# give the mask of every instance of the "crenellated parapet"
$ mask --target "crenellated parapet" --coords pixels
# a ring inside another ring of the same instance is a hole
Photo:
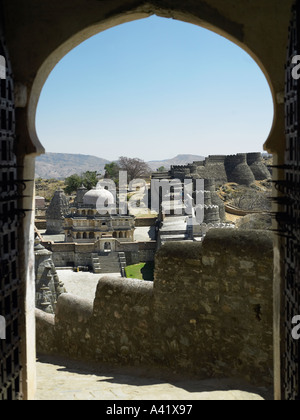
[[[261,153],[253,153],[230,155],[210,155],[205,160],[194,162],[188,165],[176,165],[172,166],[168,174],[173,178],[180,179],[183,183],[183,180],[188,178],[213,179],[215,180],[215,185],[218,186],[228,182],[234,182],[243,185],[249,186],[256,180],[263,180],[268,179],[272,176],[263,161]]]

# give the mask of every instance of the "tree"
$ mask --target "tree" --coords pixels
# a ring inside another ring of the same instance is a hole
[[[82,177],[77,174],[74,174],[69,177],[65,179],[65,184],[66,186],[64,190],[67,195],[71,195],[72,193],[76,192],[78,188],[82,185]]]
[[[65,188],[65,193],[69,195],[70,195],[78,190],[82,185],[89,190],[90,190],[97,185],[98,181],[97,175],[97,171],[87,171],[80,176],[80,175],[76,174],[71,175],[70,177],[66,178],[65,183],[66,187]]]
[[[107,179],[112,179],[117,185],[119,181],[119,173],[120,169],[119,165],[115,162],[111,162],[113,163],[106,164],[105,167],[105,176],[103,176]]]
[[[149,176],[151,172],[151,168],[149,167],[147,163],[140,159],[136,158],[134,158],[120,157],[118,163],[119,166],[121,170],[127,171],[128,176],[128,180],[129,182],[133,180],[133,179],[144,178]]]
[[[165,172],[166,170],[167,169],[163,166],[162,166],[158,168],[157,167],[157,172]]]
[[[90,190],[97,185],[98,182],[97,171],[86,171],[82,176],[82,183],[86,189]]]

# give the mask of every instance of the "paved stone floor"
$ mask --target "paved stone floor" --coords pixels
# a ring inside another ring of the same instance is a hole
[[[37,400],[141,400],[170,400],[174,401],[187,400],[257,400],[272,399],[272,394],[264,389],[250,388],[244,384],[233,382],[229,380],[188,380],[181,378],[162,377],[152,373],[138,370],[102,367],[102,368],[62,359],[45,356],[40,356],[37,362]],[[90,273],[76,273],[66,270],[58,270],[59,277],[64,282],[68,292],[89,299],[93,301],[97,284],[102,275]]]
[[[136,370],[109,368],[102,368],[90,366],[81,363],[68,361],[61,359],[42,356],[37,360],[37,370],[38,382],[36,400],[138,400],[142,401],[151,400],[171,400],[175,401],[184,400],[260,400],[271,399],[271,394],[264,389],[250,388],[241,384],[234,384],[229,380],[207,380],[203,381],[178,379],[159,379],[155,376]]]
[[[121,277],[120,273],[110,274],[96,274],[88,272],[74,272],[71,270],[63,270],[57,269],[57,271],[59,278],[63,283],[68,293],[76,295],[89,300],[94,301],[97,285],[100,279],[104,277],[114,277],[112,278]]]

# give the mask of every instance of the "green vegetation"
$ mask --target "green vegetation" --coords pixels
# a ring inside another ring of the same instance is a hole
[[[125,269],[125,273],[127,278],[137,279],[142,280],[153,281],[154,279],[154,262],[150,262],[146,263],[142,263],[134,265],[128,266]]]
[[[164,172],[168,170],[164,167],[166,166],[160,166],[157,170],[157,172]]]
[[[65,180],[66,187],[65,188],[65,193],[69,195],[76,192],[78,188],[79,188],[83,185],[87,190],[90,190],[97,185],[98,181],[98,178],[97,171],[87,171],[81,175],[75,174],[72,175]]]
[[[120,169],[119,165],[115,162],[111,162],[113,163],[106,164],[105,167],[105,178],[112,179],[115,183],[117,186],[119,183],[119,173]]]

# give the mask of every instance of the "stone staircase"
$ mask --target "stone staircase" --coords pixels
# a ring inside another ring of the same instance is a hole
[[[98,254],[94,253],[92,255],[92,265],[94,273],[121,273],[124,278],[125,276],[125,272],[126,260],[124,252],[110,252],[108,253],[102,253]]]
[[[93,272],[96,273],[101,273],[101,267],[99,255],[95,253],[93,253],[92,256],[92,262]]]

